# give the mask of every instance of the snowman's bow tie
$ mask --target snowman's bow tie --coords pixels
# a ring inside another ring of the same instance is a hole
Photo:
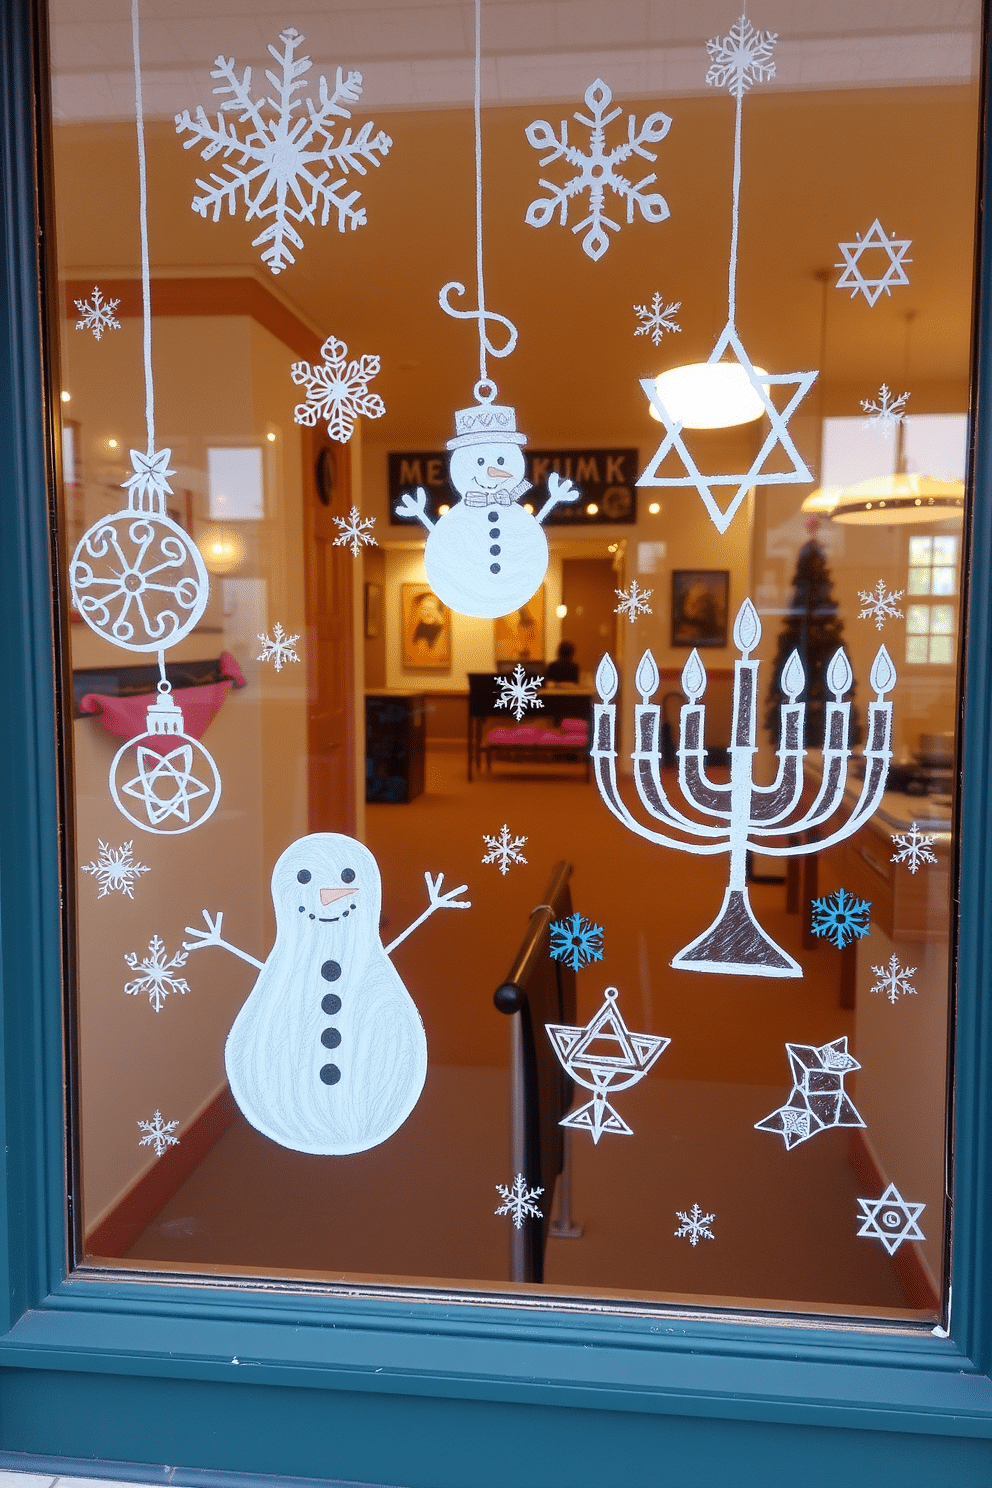
[[[466,492],[462,499],[463,504],[469,508],[481,508],[495,504],[508,507],[518,501],[525,492],[530,489],[530,482],[522,480],[509,489],[500,488],[488,493],[473,491]]]

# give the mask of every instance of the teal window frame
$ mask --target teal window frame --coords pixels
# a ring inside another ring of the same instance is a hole
[[[980,223],[972,465],[976,497],[967,538],[966,641],[960,864],[954,1139],[953,1311],[948,1335],[779,1320],[602,1313],[564,1307],[350,1297],[299,1287],[68,1276],[67,1255],[63,977],[71,974],[71,944],[63,944],[58,719],[61,613],[51,578],[56,367],[48,327],[51,203],[48,181],[45,22],[42,0],[6,0],[0,11],[0,666],[5,692],[0,714],[0,1268],[0,1454],[22,1453],[136,1463],[447,1488],[663,1483],[690,1477],[701,1483],[925,1485],[992,1482],[992,853],[992,587],[981,579],[992,571],[992,224]],[[990,200],[992,168],[984,150],[982,198]]]

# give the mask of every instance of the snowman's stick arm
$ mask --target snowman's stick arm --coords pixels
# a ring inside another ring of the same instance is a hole
[[[209,912],[205,910],[202,915],[208,927],[207,931],[198,930],[194,927],[185,927],[186,933],[195,937],[192,943],[183,941],[183,947],[188,953],[210,946],[216,946],[227,950],[236,956],[259,970],[263,968],[264,963],[226,940],[221,935],[223,912],[218,913],[212,920]]]
[[[263,969],[264,963],[245,951],[224,940],[219,940],[217,944],[259,970]]]
[[[385,953],[389,955],[416,929],[427,920],[437,906],[431,905],[398,936],[385,948]]]
[[[427,909],[384,949],[388,956],[416,929],[422,924],[439,908],[471,908],[470,901],[458,901],[455,896],[464,892],[468,886],[464,884],[443,894],[439,893],[444,874],[438,874],[436,883],[429,872],[425,872],[425,880],[427,884],[430,902]]]
[[[562,479],[553,471],[548,478],[548,498],[536,516],[536,521],[540,524],[544,522],[555,506],[562,502],[570,503],[579,499],[580,491],[569,479]]]

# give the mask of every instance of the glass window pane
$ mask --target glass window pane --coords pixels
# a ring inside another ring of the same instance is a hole
[[[956,568],[933,568],[932,573],[932,592],[936,595],[949,595],[955,593],[956,583]]]
[[[924,637],[912,636],[908,635],[906,642],[906,661],[914,663],[926,663],[929,658],[928,640]]]
[[[925,536],[912,536],[909,541],[909,562],[911,566],[931,565],[933,559],[933,539]]]
[[[940,635],[933,635],[930,640],[930,662],[935,663],[951,663],[954,659],[954,647],[953,640],[946,636]]]
[[[952,535],[934,538],[933,563],[939,565],[956,565],[958,558],[958,539]]]
[[[931,606],[916,604],[909,604],[906,611],[906,630],[909,635],[927,634],[930,629]]]
[[[930,632],[935,635],[947,635],[953,633],[955,611],[951,605],[932,605],[931,611]]]
[[[933,571],[928,567],[910,568],[908,572],[907,593],[914,595],[925,595],[931,593],[931,576]]]

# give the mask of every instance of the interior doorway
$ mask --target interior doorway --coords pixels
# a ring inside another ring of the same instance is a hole
[[[563,564],[562,602],[566,612],[562,619],[562,638],[575,646],[575,658],[583,678],[591,678],[604,652],[614,650],[615,631],[616,579],[613,559],[609,557],[575,558],[565,557]]]

